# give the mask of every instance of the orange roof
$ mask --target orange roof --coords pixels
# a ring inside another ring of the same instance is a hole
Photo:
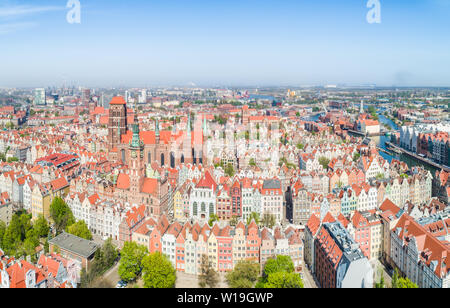
[[[201,179],[196,186],[198,189],[199,187],[206,188],[210,188],[214,190],[215,191],[217,186],[216,182],[214,180],[209,172],[210,171],[206,171],[204,175]]]
[[[128,175],[126,174],[120,173],[117,179],[117,188],[120,189],[125,189],[125,190],[130,188],[130,179]]]
[[[110,105],[126,105],[126,102],[124,98],[120,96],[116,97],[113,97],[113,98],[110,103]]]
[[[393,203],[393,202],[388,199],[386,199],[381,205],[379,209],[383,212],[387,211],[391,211],[395,216],[400,210],[400,208]]]
[[[307,223],[306,228],[310,231],[312,235],[315,235],[317,232],[320,226],[320,221],[318,217],[316,215],[312,214]]]
[[[151,194],[155,194],[157,191],[158,183],[157,179],[151,178],[145,178],[144,182],[143,183],[141,191],[144,193]]]
[[[51,184],[53,190],[56,191],[68,186],[70,184],[67,181],[64,177],[62,177],[58,179],[52,181]]]

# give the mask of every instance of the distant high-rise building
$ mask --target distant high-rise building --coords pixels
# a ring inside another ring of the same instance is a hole
[[[82,103],[83,105],[87,105],[90,101],[91,93],[90,89],[82,89],[82,93],[81,97]]]
[[[34,104],[37,105],[46,105],[46,98],[45,89],[43,88],[36,88],[34,92]]]
[[[139,96],[139,103],[146,103],[147,101],[147,91],[148,90],[144,89],[142,90],[141,91],[141,92]]]
[[[125,91],[125,99],[126,103],[129,103],[129,99],[130,95],[129,91]]]

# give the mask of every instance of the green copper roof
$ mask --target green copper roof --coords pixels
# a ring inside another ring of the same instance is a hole
[[[159,126],[159,119],[156,119],[155,124],[155,135],[158,136],[160,135]]]
[[[139,134],[139,124],[134,123],[133,125],[132,132],[133,130],[133,135],[130,146],[137,148],[140,147],[141,143],[140,137]]]

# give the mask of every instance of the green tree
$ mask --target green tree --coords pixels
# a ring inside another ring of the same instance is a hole
[[[106,267],[106,268],[110,268],[114,263],[116,260],[118,256],[118,252],[116,247],[112,244],[112,239],[108,238],[104,243],[102,248],[104,263]]]
[[[384,279],[383,270],[380,270],[380,275],[381,277],[379,282],[377,283],[375,283],[375,288],[386,288],[386,287]]]
[[[285,272],[290,273],[295,271],[294,265],[292,261],[291,257],[287,256],[279,255],[275,258],[269,259],[266,263],[266,264],[264,268],[264,275],[267,277],[271,274],[278,272]]]
[[[119,275],[122,280],[129,282],[135,280],[141,271],[142,267],[142,261],[144,257],[147,253],[147,248],[138,244],[134,242],[125,242],[124,246],[121,251],[121,257],[118,270]]]
[[[81,220],[67,227],[66,230],[69,233],[79,237],[82,238],[89,240],[92,240],[92,234],[89,229],[84,220]]]
[[[299,150],[303,150],[304,148],[304,144],[300,143],[299,144],[298,142],[297,147]]]
[[[398,288],[399,284],[398,279],[399,281],[399,274],[397,269],[395,269],[392,279],[392,288]]]
[[[261,222],[264,227],[273,228],[276,222],[275,216],[274,215],[269,213],[265,213],[263,216],[262,220]]]
[[[23,248],[24,254],[31,256],[33,262],[36,261],[36,255],[35,257],[36,251],[36,247],[40,246],[39,239],[37,233],[34,229],[30,229],[27,233],[26,238],[23,244]]]
[[[58,234],[65,230],[67,226],[71,226],[75,221],[74,217],[70,209],[63,199],[59,197],[55,197],[52,202],[50,206],[50,215],[53,220],[55,224],[56,231]]]
[[[32,225],[31,221],[32,217],[31,215],[26,213],[22,213],[19,217],[21,237],[22,242],[26,237],[28,231],[32,229],[33,226]]]
[[[44,244],[44,250],[45,254],[48,254],[49,252],[49,243],[47,238]]]
[[[176,272],[171,263],[169,259],[164,255],[163,256],[160,252],[156,252],[145,256],[142,261],[143,272],[144,288],[172,288],[175,286],[176,278]]]
[[[7,160],[8,163],[17,162],[20,160],[16,157],[9,157]]]
[[[16,214],[14,214],[11,219],[10,223],[6,229],[3,238],[3,248],[6,254],[10,255],[14,255],[16,251],[16,250],[23,240],[22,237],[21,225],[19,216]]]
[[[295,268],[291,258],[292,257],[279,255],[275,258],[269,259],[266,263],[264,268],[263,275],[258,282],[256,286],[258,288],[303,288],[303,283],[300,276],[295,272]]]
[[[14,129],[15,125],[11,122],[7,122],[9,123],[6,123],[5,127],[10,130]]]
[[[233,165],[229,163],[225,168],[224,172],[230,177],[233,177],[235,173]]]
[[[198,278],[199,287],[204,288],[208,287],[212,288],[216,287],[219,281],[219,275],[211,265],[206,254],[203,254],[201,258],[200,270],[200,274]]]
[[[249,162],[249,165],[252,166],[256,166],[256,163],[254,158],[251,158]]]
[[[259,264],[254,262],[248,261],[239,261],[236,265],[233,270],[226,275],[226,279],[228,284],[231,288],[253,288],[255,284],[258,279],[260,268]]]
[[[238,217],[234,215],[233,215],[229,223],[231,225],[229,226],[235,227],[238,223]]]
[[[414,283],[410,280],[407,278],[400,278],[398,281],[398,288],[418,288],[418,285]]]
[[[379,180],[383,180],[385,178],[384,175],[385,174],[380,173],[378,175],[377,173],[376,179]]]
[[[3,238],[6,231],[6,225],[4,221],[0,220],[0,248],[3,248]]]
[[[360,153],[355,153],[353,156],[353,161],[356,162],[358,161],[361,156]]]
[[[38,236],[41,238],[48,236],[49,230],[48,222],[47,221],[44,217],[43,215],[39,215],[39,217],[35,222],[33,226]]]
[[[319,160],[319,164],[323,166],[322,167],[326,170],[328,169],[328,164],[329,166],[330,160],[328,158],[324,157],[320,157]]]
[[[84,270],[81,274],[81,278],[80,287],[85,288],[108,287],[103,284],[103,280],[98,280],[97,277],[104,274],[108,269],[112,267],[118,255],[118,252],[116,248],[112,243],[112,239],[107,239],[104,243],[102,247],[95,252],[94,260],[90,268],[89,273]]]
[[[215,214],[211,214],[208,222],[208,223],[211,228],[214,224],[214,222],[219,221],[219,217]]]
[[[268,276],[267,281],[264,286],[264,288],[304,288],[303,283],[301,278],[299,274],[292,272],[293,273],[283,272],[275,272],[277,273],[273,273]]]
[[[251,225],[250,224],[253,219],[258,226],[260,222],[260,220],[259,213],[253,212],[252,212],[248,218],[247,221],[247,225]]]

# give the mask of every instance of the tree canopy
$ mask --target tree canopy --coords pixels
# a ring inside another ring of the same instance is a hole
[[[320,157],[319,160],[319,164],[323,166],[322,167],[326,170],[328,169],[328,164],[329,166],[330,160],[328,158],[324,157]]]
[[[261,223],[264,227],[273,228],[276,222],[275,216],[274,215],[269,213],[265,213],[263,216]]]
[[[34,226],[35,229],[39,237],[44,237],[48,236],[49,230],[48,222],[47,221],[44,217],[43,215],[39,215],[39,218],[35,221]]]
[[[266,262],[266,264],[264,268],[263,275],[259,280],[256,286],[259,288],[303,288],[303,283],[301,278],[299,274],[295,273],[295,269],[294,265],[290,256],[278,255],[276,258],[270,259]]]
[[[92,234],[89,229],[84,220],[81,220],[67,227],[66,230],[69,233],[79,237],[82,238],[89,240],[92,240]]]
[[[203,254],[201,258],[200,270],[200,274],[198,278],[199,287],[204,288],[208,287],[212,288],[216,287],[219,282],[219,275],[211,265],[206,254]]]
[[[31,256],[32,261],[36,261],[36,249],[40,244],[40,238],[46,237],[48,234],[48,229],[45,227],[46,221],[42,218],[37,219],[33,225],[31,221],[31,214],[18,212],[13,215],[8,227],[4,222],[0,221],[0,247],[7,255],[14,256],[18,258],[24,256]]]
[[[253,212],[252,212],[248,218],[247,221],[247,225],[251,225],[250,224],[253,219],[258,226],[260,222],[260,217],[259,213]]]
[[[176,272],[171,263],[169,259],[164,255],[158,252],[156,252],[145,256],[142,261],[144,286],[146,288],[172,288],[175,286],[176,278]]]
[[[80,284],[81,288],[89,288],[94,286],[96,278],[104,273],[113,266],[118,256],[118,252],[116,248],[112,243],[112,240],[109,238],[104,242],[102,247],[96,251],[93,262],[88,273],[85,269],[82,270],[80,280]]]
[[[59,234],[69,226],[75,223],[75,219],[70,209],[63,199],[59,197],[55,197],[52,202],[50,206],[50,215],[53,220],[55,224],[56,232]]]
[[[135,280],[140,273],[142,269],[142,261],[147,252],[147,248],[134,242],[125,242],[124,246],[121,251],[121,257],[118,272],[121,279],[128,282]]]
[[[264,268],[264,272],[265,276],[268,276],[273,273],[280,272],[294,272],[294,265],[291,258],[288,256],[279,255],[274,259],[269,259],[266,263],[265,267]]]
[[[260,267],[258,263],[253,262],[245,260],[246,261],[239,261],[236,265],[233,270],[226,275],[226,279],[228,284],[231,288],[253,288],[258,278],[260,270]]]
[[[264,288],[304,288],[303,283],[301,278],[299,274],[292,272],[293,273],[283,272],[277,272],[270,274],[267,279],[267,281],[264,286]]]

